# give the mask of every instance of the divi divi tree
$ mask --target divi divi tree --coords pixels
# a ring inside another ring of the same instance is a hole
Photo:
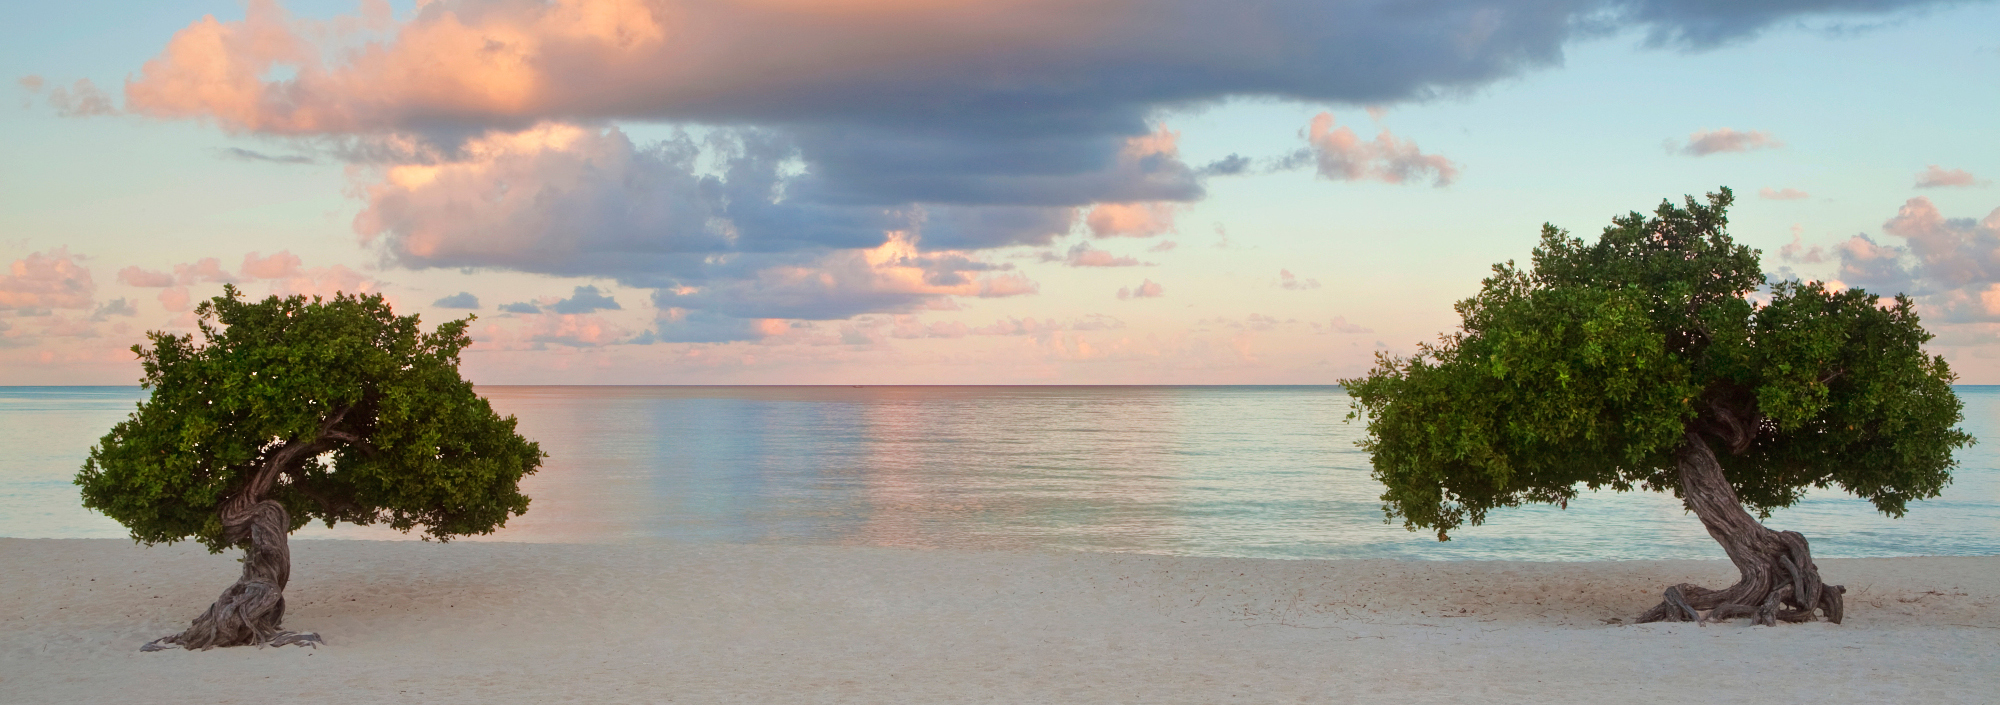
[[[1405,359],[1383,355],[1367,377],[1342,381],[1369,425],[1362,447],[1370,452],[1388,515],[1447,539],[1448,532],[1493,510],[1533,501],[1566,506],[1582,488],[1674,492],[1741,571],[1738,583],[1721,589],[1676,584],[1638,621],[1699,621],[1748,616],[1760,624],[1842,618],[1844,587],[1824,584],[1802,534],[1763,527],[1759,519],[1799,501],[1808,489],[1836,487],[1869,500],[1883,513],[1900,518],[1910,501],[1934,497],[1950,480],[1954,451],[1973,439],[1956,428],[1961,409],[1946,362],[1921,350],[1928,339],[1909,300],[1792,281],[1765,286],[1757,251],[1733,243],[1724,226],[1732,195],[1726,187],[1702,204],[1690,197],[1682,208],[1664,201],[1651,218],[1635,212],[1615,219],[1593,245],[1546,224],[1529,270],[1498,264],[1477,295],[1456,304],[1463,328]]]
[[[492,532],[529,507],[517,485],[544,457],[538,446],[517,434],[513,417],[501,418],[458,372],[459,354],[469,343],[466,320],[447,322],[426,334],[415,316],[395,316],[380,295],[270,298],[250,304],[229,286],[224,294],[197,307],[199,337],[152,332],[152,347],[135,346],[151,396],[96,444],[77,478],[84,504],[126,525],[135,540],[151,545],[194,538],[214,552],[240,546],[245,552],[241,577],[183,632],[151,642],[145,650],[318,641],[317,635],[289,632],[281,627],[290,568],[287,534],[312,521],[384,524],[405,532],[420,528],[426,540]]]

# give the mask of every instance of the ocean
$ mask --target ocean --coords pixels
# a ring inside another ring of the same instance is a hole
[[[1540,505],[1494,511],[1484,526],[1460,528],[1448,543],[1385,521],[1366,455],[1354,446],[1365,429],[1346,421],[1350,400],[1339,387],[491,387],[478,389],[550,455],[541,471],[523,482],[531,510],[493,534],[463,540],[584,543],[660,539],[689,542],[1102,552],[1293,559],[1362,558],[1563,561],[1724,557],[1720,549],[1670,494],[1586,492],[1564,509]],[[1961,386],[1966,429],[1984,442],[1961,452],[1955,481],[1940,498],[1916,503],[1903,520],[1885,518],[1866,502],[1835,490],[1816,491],[1797,506],[1774,513],[1766,525],[1803,532],[1819,556],[2000,555],[2000,387]],[[71,479],[93,443],[146,395],[137,387],[0,387],[0,536],[31,538],[124,538],[123,527],[81,507]],[[410,539],[386,528],[314,525],[294,535],[303,539]]]

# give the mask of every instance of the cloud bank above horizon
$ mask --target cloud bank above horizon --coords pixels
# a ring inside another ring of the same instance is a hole
[[[1186,164],[1160,111],[1253,97],[1354,105],[1386,104],[1456,94],[1561,62],[1567,41],[1638,27],[1653,45],[1695,50],[1746,39],[1776,24],[1829,15],[1895,13],[1937,2],[1811,0],[1762,3],[1442,0],[1418,11],[1396,2],[1280,0],[740,0],[434,0],[398,18],[384,1],[366,0],[354,16],[299,20],[273,0],[252,0],[242,21],[197,20],[125,83],[123,111],[157,119],[207,121],[228,132],[291,142],[299,151],[359,168],[357,233],[400,267],[485,269],[601,278],[648,290],[670,313],[655,339],[688,338],[669,330],[687,320],[713,318],[746,339],[760,335],[762,318],[823,320],[933,308],[949,297],[1024,295],[1037,285],[984,254],[1003,247],[1043,246],[1071,232],[1147,238],[1174,232],[1175,206],[1203,200],[1207,181],[1251,170],[1314,167],[1322,178],[1450,186],[1464,166],[1386,131],[1365,142],[1326,112],[1301,129],[1297,154],[1233,156],[1212,164]],[[73,113],[105,114],[93,87],[81,82],[60,97]],[[620,123],[685,125],[688,129],[653,144],[634,141]],[[1127,264],[1138,260],[1073,249],[1072,265]]]

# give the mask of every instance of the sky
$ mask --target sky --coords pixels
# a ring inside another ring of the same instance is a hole
[[[1493,263],[1527,259],[1544,222],[1591,239],[1616,215],[1731,187],[1731,235],[1761,252],[1767,275],[1911,296],[1962,384],[2000,384],[2000,2],[1907,0],[1422,0],[432,0],[428,2],[77,2],[14,7],[0,40],[0,385],[136,383],[142,373],[131,349],[151,331],[193,332],[193,306],[231,283],[251,296],[372,292],[429,324],[476,315],[462,370],[479,384],[1331,384],[1456,327],[1452,304],[1475,293]]]

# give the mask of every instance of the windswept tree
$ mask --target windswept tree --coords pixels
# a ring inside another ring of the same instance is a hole
[[[425,334],[416,316],[395,316],[380,295],[279,298],[248,304],[232,286],[196,309],[201,337],[151,332],[152,349],[136,346],[152,396],[99,441],[76,478],[85,505],[126,525],[135,540],[151,545],[194,538],[215,553],[236,546],[245,549],[241,576],[188,629],[147,644],[145,650],[319,641],[317,635],[283,631],[284,595],[290,572],[288,534],[312,521],[382,524],[407,532],[420,527],[426,540],[489,533],[529,507],[517,482],[536,470],[544,456],[537,445],[515,433],[515,419],[499,417],[458,373],[459,354],[469,343],[466,320],[448,322]]]
[[[1859,290],[1832,291],[1818,283],[1780,282],[1751,300],[1764,282],[1757,251],[1733,243],[1724,228],[1732,194],[1727,188],[1679,208],[1664,201],[1651,219],[1635,212],[1615,219],[1593,245],[1546,224],[1530,270],[1497,264],[1477,296],[1457,303],[1463,329],[1405,359],[1383,355],[1367,377],[1342,381],[1370,426],[1362,447],[1371,453],[1388,515],[1447,539],[1448,532],[1468,522],[1477,526],[1492,509],[1536,502],[1565,506],[1584,489],[1673,491],[1697,517],[1740,572],[1738,583],[1720,590],[1682,584],[1667,588],[1662,603],[1639,617],[1639,622],[1750,618],[1759,623],[1843,618],[1842,586],[1824,585],[1802,534],[1768,529],[1758,519],[1800,500],[1808,488],[1839,487],[1900,518],[1910,501],[1934,497],[1949,482],[1953,451],[1973,441],[1957,428],[1961,408],[1945,360],[1924,354],[1925,333],[1907,296],[1890,302]]]

